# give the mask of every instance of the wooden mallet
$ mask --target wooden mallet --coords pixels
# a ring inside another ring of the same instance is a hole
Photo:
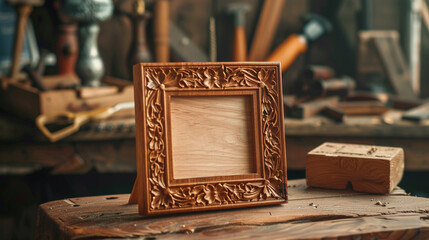
[[[283,73],[294,61],[297,57],[308,49],[308,44],[318,39],[327,32],[331,31],[332,27],[328,20],[318,15],[314,14],[309,14],[305,23],[301,34],[292,34],[274,50],[272,54],[268,57],[266,61],[273,62],[281,62],[281,69]]]

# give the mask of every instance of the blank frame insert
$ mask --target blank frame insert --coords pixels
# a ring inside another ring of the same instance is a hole
[[[256,172],[254,146],[254,140],[251,129],[254,127],[252,123],[251,96],[191,96],[187,97],[179,96],[172,96],[171,101],[171,114],[173,175],[175,179],[180,179],[202,177],[223,176],[247,174]]]

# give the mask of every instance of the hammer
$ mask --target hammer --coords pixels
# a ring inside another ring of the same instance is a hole
[[[42,0],[7,0],[7,4],[8,3],[14,6],[17,13],[18,18],[16,23],[13,54],[12,68],[10,74],[10,79],[14,79],[18,76],[19,70],[20,60],[25,32],[26,27],[29,15],[32,12],[33,6],[40,6],[45,2]]]
[[[274,50],[272,54],[268,57],[267,61],[272,62],[281,62],[281,66],[282,72],[286,70],[294,61],[299,55],[307,50],[309,43],[313,42],[318,39],[327,32],[332,31],[332,26],[329,21],[322,17],[318,15],[314,14],[307,15],[305,23],[301,34],[292,34]]]
[[[227,12],[234,15],[234,23],[235,27],[234,34],[234,44],[233,61],[247,61],[247,44],[245,32],[245,14],[249,9],[249,5],[245,3],[234,3],[227,6]]]

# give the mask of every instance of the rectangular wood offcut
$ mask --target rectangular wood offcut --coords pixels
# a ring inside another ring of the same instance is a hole
[[[404,152],[402,148],[338,143],[330,143],[329,142],[321,145],[308,153],[306,163],[306,173],[307,185],[315,187],[320,187],[336,189],[345,189],[349,183],[352,185],[353,190],[360,192],[376,193],[387,194],[391,192],[401,180],[404,169]]]
[[[282,90],[278,63],[179,63],[159,64],[152,63],[134,65],[136,125],[137,163],[138,178],[129,202],[139,202],[139,214],[150,215],[277,204],[286,203],[286,161],[283,119]]]

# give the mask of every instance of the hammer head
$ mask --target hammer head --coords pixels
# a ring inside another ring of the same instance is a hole
[[[228,14],[229,13],[234,15],[235,22],[235,26],[244,26],[245,22],[245,13],[250,10],[250,7],[248,3],[244,3],[236,2],[228,5],[226,10]]]
[[[332,31],[332,24],[325,18],[319,15],[315,14],[308,14],[303,18],[305,19],[305,23],[303,29],[303,34],[309,42],[317,40],[319,38],[326,33]]]

